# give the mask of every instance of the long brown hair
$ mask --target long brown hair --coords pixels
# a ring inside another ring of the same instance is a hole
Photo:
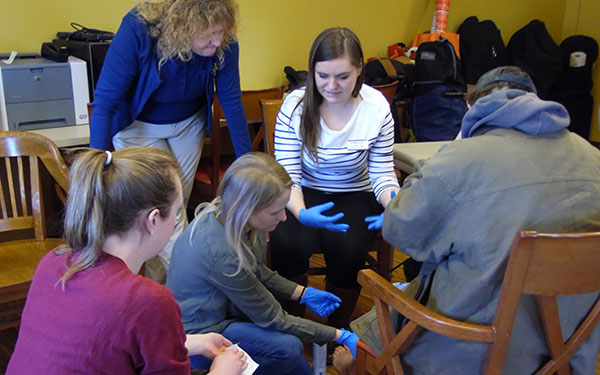
[[[316,162],[318,157],[317,144],[321,134],[319,106],[322,104],[323,98],[316,88],[315,75],[315,65],[319,62],[332,60],[344,56],[348,57],[352,65],[358,68],[362,68],[364,59],[360,41],[354,32],[347,28],[341,27],[327,29],[320,33],[314,41],[309,54],[308,72],[305,95],[299,103],[303,103],[302,113],[300,127],[300,133],[302,140],[302,149],[308,151],[308,153]],[[352,92],[352,97],[357,97],[364,80],[364,72],[362,69]]]
[[[128,147],[111,153],[94,149],[81,152],[71,167],[70,174],[70,188],[65,209],[64,236],[68,247],[55,251],[59,253],[68,251],[72,252],[67,270],[60,280],[63,289],[67,280],[74,274],[94,265],[102,252],[106,236],[114,234],[123,234],[129,231],[142,213],[149,209],[158,208],[161,217],[167,217],[177,194],[177,186],[174,176],[180,177],[180,167],[171,154],[157,149],[142,147]]]

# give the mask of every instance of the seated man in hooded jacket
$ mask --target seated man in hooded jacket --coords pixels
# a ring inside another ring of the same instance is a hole
[[[462,139],[450,143],[424,163],[422,167],[406,179],[405,184],[385,210],[382,235],[389,243],[424,264],[418,276],[404,290],[434,311],[453,318],[479,324],[491,324],[496,310],[501,285],[514,236],[520,230],[544,232],[583,232],[600,230],[600,152],[583,138],[567,130],[570,120],[566,109],[559,103],[541,100],[530,77],[518,67],[499,67],[483,75],[467,98],[469,107],[461,126]],[[401,358],[407,374],[424,375],[479,375],[488,345],[445,337],[429,331],[424,331]],[[504,374],[530,374],[536,372],[549,355],[536,302],[532,296],[522,296],[503,369]],[[563,296],[558,299],[563,335],[569,338],[598,297],[597,293],[577,296]],[[599,326],[570,360],[574,375],[593,374],[598,357],[600,331]],[[371,311],[354,321],[350,326],[377,355],[382,351],[375,311]],[[337,349],[333,362],[341,373],[350,374],[353,370],[347,366],[351,361],[344,349]],[[417,291],[424,291],[429,284],[429,296],[417,295]]]

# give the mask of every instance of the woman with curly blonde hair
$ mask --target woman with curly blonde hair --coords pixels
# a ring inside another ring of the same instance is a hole
[[[234,0],[139,0],[136,6],[125,15],[108,51],[96,89],[90,128],[90,146],[104,150],[132,146],[148,146],[171,152],[181,166],[184,202],[188,201],[201,152],[206,131],[211,125],[211,108],[215,89],[226,116],[236,155],[241,155],[252,150],[241,99],[238,59],[239,49],[235,36],[237,24],[238,8]],[[170,259],[172,245],[186,225],[185,210],[182,210],[173,238],[155,260],[147,265],[147,273],[155,280],[163,282]]]

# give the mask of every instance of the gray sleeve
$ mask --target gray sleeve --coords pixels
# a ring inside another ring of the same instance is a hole
[[[418,261],[439,264],[451,251],[452,231],[452,222],[451,218],[456,209],[456,202],[446,188],[434,169],[425,165],[422,169],[414,173],[407,178],[402,188],[386,208],[382,229],[384,239],[403,252],[411,256]]]
[[[272,294],[256,275],[243,269],[236,274],[237,264],[233,257],[229,257],[215,264],[209,274],[209,280],[226,295],[228,299],[252,321],[262,327],[293,334],[307,341],[326,342],[334,340],[336,332],[335,328],[290,315],[285,312]],[[273,282],[282,277],[275,274],[271,276],[269,283]]]
[[[265,266],[264,263],[259,263],[258,268],[258,273],[261,281],[267,289],[273,293],[277,297],[288,299],[290,299],[292,295],[298,284],[294,282],[287,279],[276,272]]]

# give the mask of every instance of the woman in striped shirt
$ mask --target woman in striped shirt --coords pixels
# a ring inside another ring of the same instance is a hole
[[[380,92],[363,84],[363,53],[357,36],[348,28],[333,28],[323,31],[314,41],[309,58],[309,74],[306,87],[293,91],[285,100],[279,113],[275,130],[275,155],[278,162],[283,165],[293,180],[291,197],[287,206],[288,220],[280,224],[271,236],[273,267],[287,278],[305,284],[310,254],[323,251],[327,265],[327,290],[342,298],[342,304],[329,318],[329,324],[339,328],[347,326],[360,291],[356,278],[357,273],[364,264],[368,250],[381,224],[383,210],[399,187],[393,168],[394,124],[388,102]],[[285,304],[291,312],[301,316],[303,306]]]

